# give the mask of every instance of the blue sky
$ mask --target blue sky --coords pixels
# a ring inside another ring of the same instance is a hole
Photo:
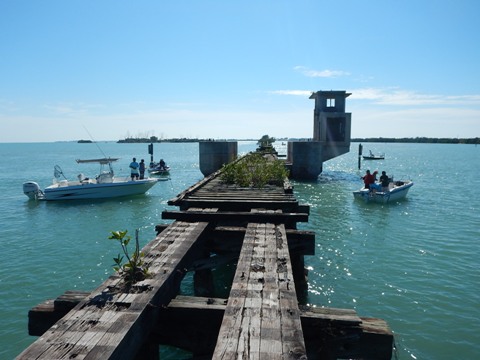
[[[90,133],[95,140],[116,140],[131,136],[223,138],[259,138],[265,134],[277,137],[312,137],[314,101],[309,99],[310,92],[321,90],[344,90],[353,94],[347,100],[347,112],[352,112],[352,137],[480,137],[480,0],[426,0],[246,1],[73,0],[41,1],[0,1],[0,142],[34,142],[87,139]]]

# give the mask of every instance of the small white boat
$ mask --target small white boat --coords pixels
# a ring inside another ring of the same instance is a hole
[[[369,151],[369,155],[364,155],[363,158],[365,160],[381,160],[385,159],[385,154],[374,154],[370,149]]]
[[[154,166],[150,168],[149,167],[148,171],[151,175],[168,176],[170,173],[170,167],[168,166]]]
[[[377,184],[371,189],[367,189],[363,188],[359,190],[353,192],[354,198],[363,200],[367,202],[386,203],[399,200],[405,198],[409,190],[414,184],[411,180],[401,181],[394,181],[392,180],[389,184],[388,190],[382,191],[381,185]]]
[[[132,181],[130,176],[123,178],[115,178],[111,163],[119,159],[113,158],[101,158],[103,159],[77,160],[77,163],[99,163],[101,167],[100,174],[93,179],[86,177],[82,174],[78,174],[78,180],[72,181],[66,179],[60,167],[57,164],[54,169],[54,174],[55,178],[52,185],[48,186],[42,191],[37,183],[32,181],[25,182],[23,185],[23,193],[32,200],[45,200],[49,201],[58,200],[102,199],[144,194],[159,181],[151,178]],[[108,164],[108,170],[103,170]],[[62,175],[64,179],[59,179]]]
[[[168,180],[170,179],[169,174],[170,176],[170,167],[164,163],[162,159],[159,163],[151,162],[149,167],[148,170],[149,174],[153,176],[158,176],[160,177],[156,179],[163,180]]]

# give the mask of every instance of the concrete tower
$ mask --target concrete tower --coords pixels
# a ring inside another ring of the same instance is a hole
[[[344,91],[318,91],[312,93],[309,99],[315,99],[313,135],[313,141],[319,141],[324,145],[322,159],[323,162],[348,152],[350,148],[351,130],[351,113],[346,113],[345,108],[346,98],[351,94]]]
[[[346,153],[350,151],[351,127],[351,113],[346,113],[345,108],[346,98],[351,94],[344,91],[318,91],[311,94],[310,99],[315,99],[314,119],[313,130],[313,139],[310,141],[293,141],[288,143],[287,163],[290,167],[291,177],[295,179],[310,180],[315,180],[322,171],[324,162],[331,159]]]

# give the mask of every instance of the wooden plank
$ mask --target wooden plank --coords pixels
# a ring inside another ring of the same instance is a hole
[[[247,229],[232,287],[212,359],[235,359],[239,358],[258,359],[295,358],[304,358],[306,352],[300,322],[299,312],[293,280],[289,266],[289,258],[287,240],[284,226],[265,223],[249,223]]]
[[[249,278],[250,274],[250,266],[253,256],[254,246],[253,246],[255,234],[250,231],[245,234],[244,245],[242,248],[241,258],[238,263],[228,302],[223,319],[222,326],[225,329],[234,329],[236,330],[231,332],[224,330],[224,333],[220,332],[218,339],[221,339],[222,348],[218,350],[224,354],[236,354],[238,347],[238,343],[243,319],[242,312],[245,305],[247,285],[243,280]],[[221,353],[219,359],[224,357]]]
[[[291,201],[255,200],[235,199],[236,200],[222,199],[223,200],[215,199],[193,199],[189,198],[183,202],[183,207],[214,207],[218,208],[222,211],[249,211],[254,208],[276,209],[280,208],[284,210],[284,212],[303,212],[298,210],[299,208],[298,202]]]
[[[190,196],[185,200],[200,201],[208,201],[221,200],[226,202],[231,201],[236,201],[243,200],[249,202],[259,201],[258,202],[265,201],[263,202],[269,201],[281,203],[296,203],[297,200],[292,196],[286,195],[282,193],[273,193],[263,192],[260,188],[255,191],[251,191],[247,193],[238,192],[234,193],[224,193],[214,190],[208,193],[202,193]]]
[[[234,199],[255,200],[266,200],[270,199],[273,201],[296,201],[295,196],[286,194],[284,192],[270,191],[263,189],[254,189],[235,191],[223,191],[220,189],[211,189],[211,191],[203,191],[194,193],[187,198],[192,199],[222,199],[229,200]]]
[[[325,323],[334,321],[339,324],[345,324],[351,326],[360,325],[362,321],[354,309],[343,309],[327,307],[321,307],[301,306],[301,314],[308,314],[308,319],[317,323],[321,322]]]
[[[216,177],[219,173],[219,171],[216,172],[206,177],[190,187],[179,194],[174,198],[170,200],[168,200],[167,204],[170,205],[175,205],[179,206],[184,198],[195,191],[196,191]]]

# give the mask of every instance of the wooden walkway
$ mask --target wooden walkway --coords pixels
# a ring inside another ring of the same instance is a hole
[[[306,359],[306,352],[301,325],[298,304],[293,281],[287,241],[284,226],[261,223],[249,223],[241,253],[217,342],[213,359]]]
[[[179,206],[180,211],[164,211],[161,218],[174,221],[168,225],[158,227],[159,234],[143,250],[152,276],[126,291],[121,278],[116,273],[89,295],[74,293],[64,296],[68,301],[48,301],[31,310],[29,326],[31,335],[43,335],[19,355],[18,359],[159,359],[158,344],[167,344],[180,347],[192,352],[193,358],[234,359],[307,359],[334,359],[338,357],[358,357],[376,359],[390,359],[393,337],[385,322],[378,319],[361,319],[351,310],[330,309],[322,312],[315,312],[299,307],[297,294],[304,275],[303,256],[314,252],[314,233],[297,230],[297,222],[308,222],[308,206],[299,205],[288,182],[284,187],[268,186],[263,189],[248,189],[222,184],[216,172],[169,201],[169,205]],[[216,299],[212,288],[212,268],[233,259],[237,264],[228,300]],[[208,297],[179,297],[180,284],[187,271],[195,271],[194,281],[195,291]]]

